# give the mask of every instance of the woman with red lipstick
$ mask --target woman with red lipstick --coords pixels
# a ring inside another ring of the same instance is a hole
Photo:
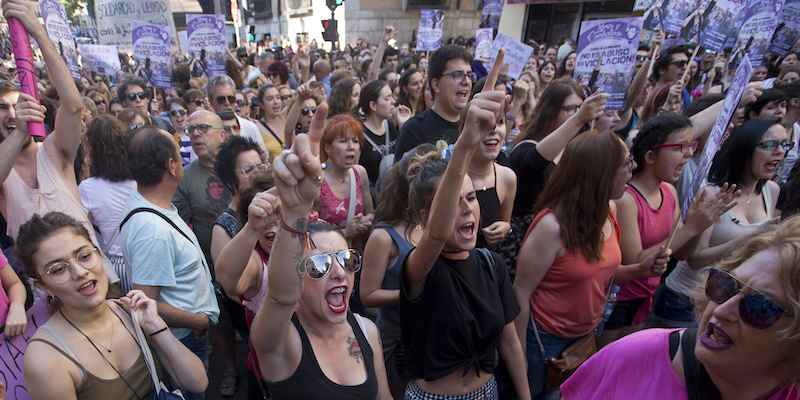
[[[521,399],[530,399],[525,374],[525,362],[513,325],[518,308],[513,296],[510,280],[500,257],[495,254],[474,249],[480,213],[471,179],[465,179],[472,154],[494,127],[499,115],[505,112],[505,91],[485,90],[474,97],[470,104],[463,128],[448,162],[435,153],[415,157],[410,163],[409,170],[411,212],[421,221],[423,232],[418,245],[408,255],[403,264],[400,294],[400,310],[401,330],[406,356],[405,378],[412,379],[405,391],[405,399],[498,399],[498,389],[495,377],[495,355],[498,351],[508,368]],[[504,58],[501,51],[487,79],[486,87],[493,90]]]
[[[635,333],[611,344],[585,362],[562,387],[565,399],[721,399],[795,400],[800,398],[800,281],[800,217],[794,217],[778,225],[777,231],[763,233],[750,239],[723,261],[703,274],[704,291],[697,290],[692,297],[698,309],[697,327],[684,330],[668,329],[650,329]]]
[[[349,243],[358,238],[369,230],[372,225],[374,208],[370,192],[368,175],[364,167],[358,164],[361,146],[364,141],[361,124],[351,117],[346,115],[337,115],[330,119],[324,131],[320,144],[320,161],[324,163],[330,160],[330,168],[325,168],[320,195],[320,217],[342,229]],[[360,246],[353,244],[356,248]]]
[[[682,212],[676,189],[671,185],[680,177],[682,169],[697,148],[697,141],[692,141],[692,123],[686,116],[669,114],[656,116],[645,123],[634,141],[631,151],[637,166],[624,195],[615,201],[618,209],[617,216],[621,233],[620,245],[622,253],[622,262],[628,264],[639,262],[665,245],[677,216]],[[615,339],[641,329],[652,307],[652,297],[660,283],[660,275],[619,284],[618,302],[598,339],[599,348]],[[674,258],[685,259],[694,251],[701,233],[734,205],[735,185],[723,185],[725,190],[718,191],[715,198],[706,200],[706,191],[697,194],[684,222],[678,222],[680,227],[671,243]]]
[[[514,291],[521,310],[515,322],[517,334],[526,352],[528,363],[528,379],[533,398],[548,398],[557,394],[558,388],[545,391],[546,375],[546,359],[559,356],[566,347],[588,335],[593,335],[603,313],[609,285],[644,277],[658,276],[665,270],[670,250],[658,249],[638,264],[622,265],[622,256],[619,244],[620,232],[616,218],[616,205],[612,200],[622,197],[636,164],[627,148],[615,133],[592,131],[581,135],[570,142],[533,209],[537,214],[528,230],[519,253]]]
[[[33,278],[36,287],[47,295],[46,301],[54,313],[44,326],[40,327],[27,347],[26,360],[48,360],[44,362],[24,362],[24,372],[27,389],[32,399],[146,399],[155,389],[134,330],[131,313],[135,313],[154,351],[155,357],[179,386],[194,393],[203,393],[209,383],[202,361],[176,339],[158,314],[155,301],[146,297],[143,292],[135,290],[120,299],[122,304],[106,299],[108,292],[108,281],[102,268],[96,268],[100,263],[100,251],[93,246],[85,227],[67,215],[57,212],[50,212],[42,217],[35,215],[21,227],[15,248],[15,255],[23,265],[26,274]]]
[[[700,269],[711,265],[757,234],[774,229],[780,212],[775,208],[780,189],[775,182],[769,180],[775,173],[786,152],[795,145],[789,141],[785,130],[778,119],[752,119],[734,129],[715,156],[708,175],[708,195],[713,196],[727,184],[736,184],[741,193],[736,205],[717,219],[714,224],[702,233],[696,251],[685,261],[680,261],[665,281],[665,285],[654,305],[654,312],[657,324],[667,327],[687,327],[693,325],[695,320],[691,300],[692,293],[703,279],[698,275]]]
[[[308,215],[315,200],[319,196],[323,173],[318,156],[328,106],[323,103],[317,116],[313,119],[308,135],[300,135],[290,148],[275,159],[273,173],[280,200],[279,229],[270,259],[267,294],[251,326],[251,341],[272,399],[314,399],[325,398],[391,400],[381,350],[378,330],[372,322],[348,311],[348,302],[353,286],[355,273],[361,268],[361,258],[357,251],[349,248],[343,233],[336,226],[323,222],[309,222]],[[269,223],[266,207],[252,208],[249,222],[258,230]]]

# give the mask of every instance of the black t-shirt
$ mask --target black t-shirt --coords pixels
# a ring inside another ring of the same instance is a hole
[[[449,144],[454,144],[459,135],[458,122],[450,122],[444,119],[431,109],[429,109],[408,120],[400,131],[395,150],[395,162],[399,161],[405,152],[409,151],[420,144],[426,143],[435,144],[439,140],[445,140]]]
[[[512,170],[517,174],[518,180],[517,190],[512,215],[516,217],[532,214],[534,206],[539,196],[543,190],[555,166],[553,162],[544,158],[536,148],[536,144],[529,142],[521,142],[514,148],[509,159]]]
[[[504,326],[514,320],[520,311],[505,264],[499,254],[491,253],[496,266],[489,266],[477,249],[472,249],[467,260],[452,260],[441,257],[437,259],[428,275],[423,293],[418,299],[409,299],[405,283],[401,281],[400,312],[402,341],[406,352],[405,380],[420,378],[430,381],[439,379],[461,368],[476,367],[483,371],[494,373],[495,352],[499,344]]]
[[[382,154],[393,154],[396,145],[398,134],[396,124],[389,122],[389,148],[386,152],[386,135],[379,136],[373,133],[367,126],[362,123],[363,132],[365,136],[369,138],[379,146],[377,150],[369,141],[365,140],[360,157],[359,162],[366,170],[371,184],[375,184],[379,176],[380,164],[382,158]]]

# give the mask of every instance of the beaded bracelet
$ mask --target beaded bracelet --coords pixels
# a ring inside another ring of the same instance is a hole
[[[305,236],[305,239],[303,241],[306,248],[310,250],[316,248],[316,247],[308,232],[307,227],[305,232],[298,231],[291,228],[285,223],[282,217],[282,214],[279,215],[280,226],[286,231],[299,236]]]
[[[149,337],[152,337],[158,334],[167,330],[168,328],[166,325],[165,327],[155,332],[149,334]]]

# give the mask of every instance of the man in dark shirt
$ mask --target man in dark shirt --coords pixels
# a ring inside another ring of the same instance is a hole
[[[431,108],[412,118],[404,124],[399,136],[395,153],[395,162],[399,161],[404,153],[423,143],[429,143],[437,145],[454,144],[459,134],[458,125],[461,111],[467,106],[469,96],[475,76],[471,68],[473,57],[467,50],[460,46],[451,45],[439,49],[431,56],[428,69],[428,88],[433,95],[433,103]]]

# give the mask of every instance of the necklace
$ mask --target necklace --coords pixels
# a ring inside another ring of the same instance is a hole
[[[483,191],[486,191],[485,180],[487,176],[491,170],[493,166],[493,162],[489,164],[489,166],[480,175],[468,168],[468,172],[470,176],[470,177],[473,181],[473,185],[477,187],[475,183],[475,178],[479,178],[480,179],[480,183],[483,183],[482,188]]]
[[[93,346],[97,347],[94,341],[90,338],[83,332],[73,323],[64,315],[63,311],[59,310],[59,311],[62,316],[67,322],[87,339]],[[111,353],[111,347],[113,343],[113,335],[114,331],[113,327],[114,327],[113,319],[109,315],[109,319],[111,323],[111,339],[108,346],[104,347],[108,353]],[[109,306],[109,311],[113,313]]]

